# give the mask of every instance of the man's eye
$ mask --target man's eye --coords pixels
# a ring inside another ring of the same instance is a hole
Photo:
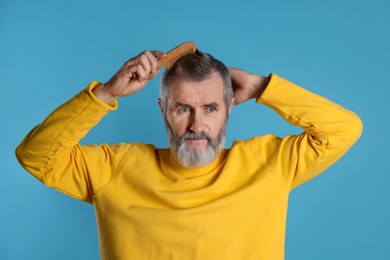
[[[216,108],[214,107],[208,107],[207,106],[206,111],[210,113],[212,112],[215,112],[216,110]]]
[[[190,111],[190,108],[186,106],[183,106],[179,108],[179,112],[185,113]]]

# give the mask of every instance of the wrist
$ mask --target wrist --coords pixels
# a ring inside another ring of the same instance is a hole
[[[256,98],[255,99],[259,98],[266,88],[269,82],[269,81],[268,77],[253,74],[252,82],[253,94],[252,98]]]
[[[109,104],[113,102],[118,98],[113,96],[109,93],[109,92],[104,84],[99,85],[99,86],[92,90],[92,92],[98,99],[107,104]]]

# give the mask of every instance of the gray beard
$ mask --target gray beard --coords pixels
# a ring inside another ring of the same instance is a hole
[[[167,121],[165,119],[165,124],[167,132],[168,138],[168,142],[170,147],[170,151],[173,156],[183,167],[188,168],[192,168],[201,167],[209,164],[216,160],[221,150],[223,149],[225,142],[226,126],[227,120],[221,128],[215,140],[211,138],[210,134],[204,132],[196,133],[189,131],[185,132],[181,137],[177,137],[173,132]],[[194,139],[196,138],[203,138],[207,139],[208,143],[205,149],[189,149],[187,146],[185,141],[188,139]]]

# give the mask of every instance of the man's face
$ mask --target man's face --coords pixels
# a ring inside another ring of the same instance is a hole
[[[177,79],[172,83],[170,95],[167,101],[167,107],[163,108],[161,102],[160,105],[163,113],[168,135],[169,144],[174,157],[185,167],[190,168],[204,166],[214,161],[223,147],[228,113],[223,96],[223,80],[218,72],[212,72],[210,77],[202,81],[196,82]],[[233,104],[234,100],[230,103]]]

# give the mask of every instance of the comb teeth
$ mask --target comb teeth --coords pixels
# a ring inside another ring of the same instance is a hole
[[[182,44],[169,51],[166,56],[158,60],[158,66],[159,70],[162,66],[166,66],[169,69],[174,65],[177,60],[186,55],[191,53],[195,53],[196,49],[196,45],[192,42],[186,42]]]
[[[195,51],[193,51],[190,49],[186,51],[177,56],[171,58],[167,60],[166,68],[171,69],[176,62],[177,61],[181,58],[188,54],[195,53]]]

